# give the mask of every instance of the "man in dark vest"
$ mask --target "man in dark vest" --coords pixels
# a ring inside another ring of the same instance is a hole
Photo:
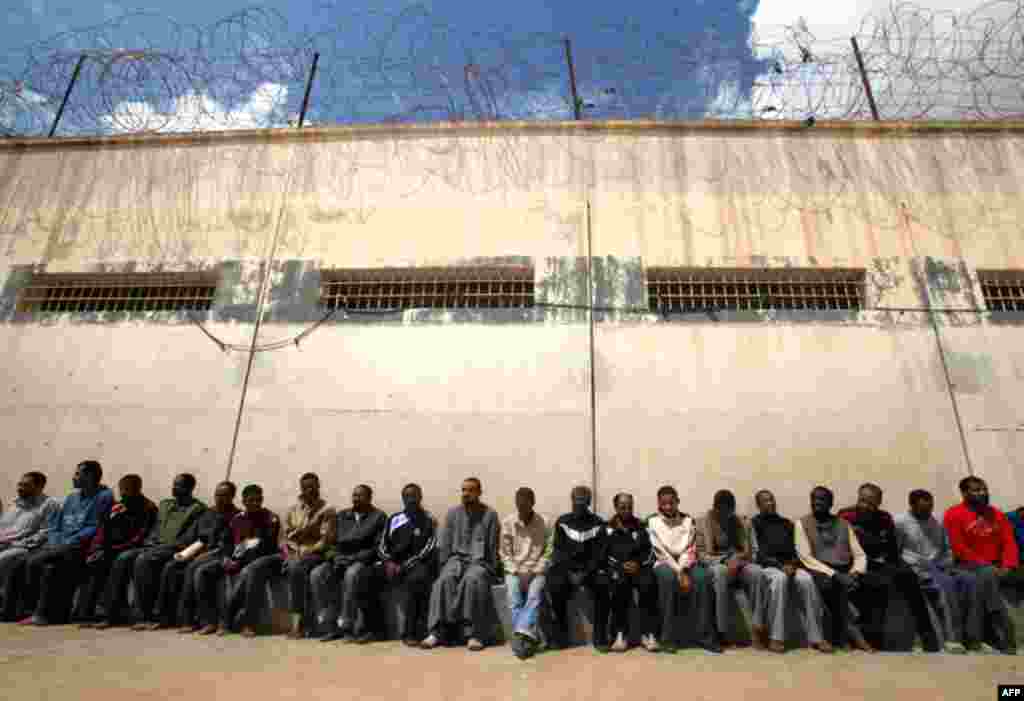
[[[867,567],[867,559],[859,540],[849,524],[831,513],[834,497],[832,491],[822,485],[813,489],[810,496],[811,513],[796,522],[795,539],[797,554],[803,566],[811,572],[829,614],[829,620],[825,636],[833,646],[844,646],[849,639],[854,648],[867,652],[875,652],[874,648],[867,643],[852,619],[849,602],[850,593],[859,586]]]
[[[859,488],[857,506],[840,510],[839,517],[850,523],[867,556],[867,569],[860,587],[853,597],[854,604],[864,613],[879,647],[883,646],[885,622],[892,594],[898,590],[903,594],[910,607],[925,650],[936,653],[940,648],[936,634],[932,626],[924,597],[913,570],[901,561],[898,546],[898,536],[894,519],[888,512],[881,510],[882,490],[876,484],[866,483]]]

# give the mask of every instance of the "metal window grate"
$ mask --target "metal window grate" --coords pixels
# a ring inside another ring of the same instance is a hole
[[[25,312],[87,312],[209,310],[213,300],[219,276],[217,272],[185,273],[108,273],[102,274],[46,273],[33,274],[29,283],[23,290],[18,301],[18,310]]]
[[[524,266],[499,266],[495,267],[437,267],[415,268],[341,269],[322,270],[321,275],[321,305],[331,309],[372,310],[396,310],[418,308],[444,309],[461,308],[526,308],[534,306],[535,296],[534,273],[532,268]]]
[[[863,307],[865,273],[864,269],[732,269],[668,268],[663,267],[647,269],[648,296],[650,309],[662,312],[699,312],[711,310],[735,311],[742,310],[857,310]]]
[[[1018,270],[977,270],[985,303],[988,311],[1017,312],[1024,311],[1024,271]]]

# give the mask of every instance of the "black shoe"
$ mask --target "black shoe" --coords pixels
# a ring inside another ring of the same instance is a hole
[[[938,640],[937,636],[933,631],[933,633],[922,635],[922,646],[925,651],[929,653],[941,652],[942,648]]]
[[[330,632],[320,638],[320,642],[331,642],[343,639],[347,637],[351,637],[351,631],[346,628],[338,628],[336,627]]]
[[[716,654],[722,654],[723,650],[722,646],[716,641],[713,640],[704,642],[700,645],[704,650]]]
[[[373,641],[374,637],[373,633],[367,631],[354,636],[352,638],[351,642],[355,643],[360,645],[367,644]]]
[[[606,654],[610,652],[610,646],[606,643],[599,643],[595,642],[594,647],[595,651],[601,654]]]

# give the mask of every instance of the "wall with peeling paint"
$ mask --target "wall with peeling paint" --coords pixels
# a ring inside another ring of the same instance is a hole
[[[394,509],[402,484],[419,481],[433,510],[456,500],[459,480],[470,473],[483,478],[487,500],[506,512],[519,485],[534,485],[543,511],[564,510],[570,486],[592,481],[595,443],[600,511],[620,489],[636,492],[641,510],[652,510],[658,485],[677,484],[689,511],[703,509],[717,488],[732,487],[749,510],[755,489],[773,487],[787,513],[802,513],[811,485],[829,483],[845,503],[865,479],[883,484],[890,509],[901,510],[908,489],[926,487],[948,502],[968,467],[944,373],[948,368],[973,470],[989,480],[998,503],[1021,500],[1015,438],[1024,428],[1018,399],[1024,375],[1019,317],[968,312],[936,315],[946,368],[928,314],[882,309],[984,308],[976,270],[1022,266],[1019,229],[1024,132],[865,130],[635,128],[588,123],[586,132],[549,127],[441,130],[320,130],[298,138],[264,133],[186,140],[165,137],[89,143],[0,143],[0,413],[8,436],[2,478],[9,484],[29,466],[49,472],[57,492],[78,460],[96,456],[113,475],[139,471],[153,495],[163,495],[175,470],[195,471],[205,495],[226,472],[236,421],[241,418],[231,479],[264,484],[270,506],[286,508],[302,471],[321,472],[328,498],[343,503],[356,481],[375,485],[380,505]],[[540,300],[584,309],[413,311],[382,317],[333,317],[295,345],[256,355],[239,418],[246,353],[223,352],[182,313],[27,314],[14,311],[17,295],[32,270],[59,272],[220,270],[215,307],[198,318],[218,340],[248,347],[260,314],[258,345],[295,337],[318,323],[319,270],[328,267],[532,263]],[[864,267],[869,311],[698,314],[664,318],[648,313],[643,270],[654,265]],[[594,360],[595,435],[591,433],[591,350]],[[586,305],[596,304],[593,348]]]

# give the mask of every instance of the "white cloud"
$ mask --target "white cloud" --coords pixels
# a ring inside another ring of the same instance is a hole
[[[922,0],[913,5],[882,0],[857,0],[851,4],[805,0],[763,0],[754,18],[754,53],[760,58],[772,60],[772,69],[756,78],[749,100],[736,100],[737,85],[722,82],[717,96],[708,111],[710,116],[802,119],[812,115],[818,118],[871,118],[849,37],[857,35],[867,66],[869,78],[882,118],[994,118],[1024,112],[1024,93],[1015,77],[1021,73],[1024,52],[1009,49],[1013,24],[1004,20],[1020,5],[1016,2],[990,2],[963,10],[955,0]],[[977,39],[982,26],[995,39],[987,56],[977,55]],[[809,61],[802,61],[801,47],[810,51]],[[802,17],[807,31],[796,26]],[[774,69],[776,58],[782,73]]]
[[[233,109],[228,109],[206,94],[189,93],[176,98],[173,109],[164,112],[158,111],[148,102],[127,101],[119,103],[112,114],[101,117],[104,127],[114,133],[214,131],[218,130],[270,128],[288,126],[289,118],[285,111],[288,93],[288,86],[272,83],[264,83],[257,87],[246,102]]]

